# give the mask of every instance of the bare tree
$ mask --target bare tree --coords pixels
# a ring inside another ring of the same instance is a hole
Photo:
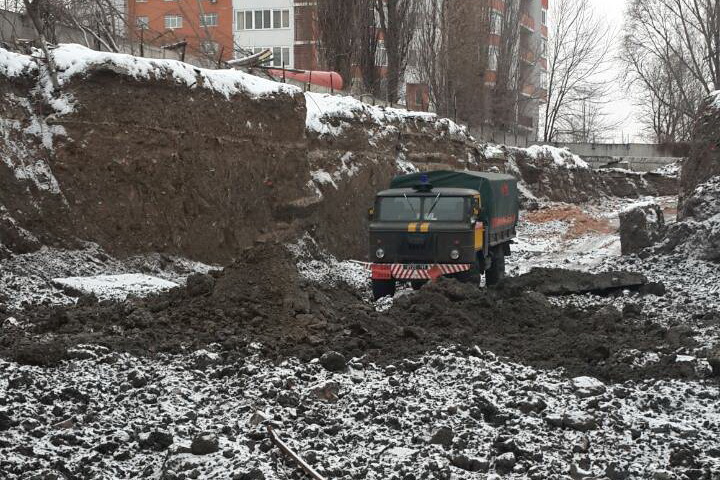
[[[358,36],[356,56],[357,60],[357,65],[361,76],[364,93],[370,93],[379,97],[380,89],[380,73],[377,64],[380,31],[377,26],[375,20],[375,0],[356,0],[356,17],[357,27],[356,31]]]
[[[352,66],[356,59],[358,38],[357,27],[357,15],[355,2],[338,2],[334,0],[317,0],[316,12],[317,18],[316,24],[321,45],[321,62],[329,69],[337,72],[347,81],[352,77]]]
[[[550,29],[547,51],[548,57],[547,101],[542,114],[542,137],[545,142],[554,141],[561,131],[575,130],[572,126],[577,116],[578,106],[590,106],[594,109],[606,102],[609,86],[607,70],[612,44],[613,32],[607,28],[607,23],[595,10],[587,0],[554,0],[549,13]]]
[[[623,39],[622,58],[627,66],[627,82],[640,90],[640,100],[644,107],[646,128],[651,131],[658,141],[680,141],[688,139],[690,132],[689,126],[703,100],[711,91],[720,87],[720,0],[633,0],[627,12],[627,20]]]
[[[450,13],[447,0],[421,0],[418,7],[418,17],[423,20],[418,25],[417,34],[414,40],[414,47],[417,53],[417,68],[421,81],[428,85],[430,104],[437,113],[444,116],[450,116],[451,96],[449,86],[449,71],[450,67],[448,26]]]
[[[376,0],[376,10],[378,17],[378,24],[382,32],[385,49],[387,53],[387,73],[386,77],[387,87],[386,95],[389,102],[394,103],[398,101],[399,95],[399,88],[406,69],[411,45],[413,41],[418,20],[417,0]]]

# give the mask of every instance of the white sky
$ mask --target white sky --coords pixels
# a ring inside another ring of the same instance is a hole
[[[640,137],[641,127],[637,119],[638,114],[628,91],[620,81],[613,78],[613,86],[612,101],[605,108],[613,120],[621,123],[617,129],[609,134],[612,138],[607,140],[617,143],[630,141],[640,143],[648,141]],[[606,17],[608,24],[608,28],[614,28],[617,32],[617,37],[615,41],[616,47],[619,48],[625,11],[628,0],[590,0],[600,14]],[[616,64],[610,76],[620,75],[621,67]]]

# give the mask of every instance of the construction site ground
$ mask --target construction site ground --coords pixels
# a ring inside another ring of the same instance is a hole
[[[718,340],[720,267],[716,264],[669,255],[644,258],[620,256],[617,212],[650,199],[660,203],[671,221],[675,197],[632,200],[606,199],[579,204],[540,203],[537,209],[522,212],[517,242],[508,263],[509,276],[517,277],[539,266],[595,272],[622,270],[641,273],[664,286],[665,293],[623,290],[605,294],[576,294],[557,297],[511,288],[488,289],[444,279],[417,290],[402,288],[394,298],[371,302],[366,270],[360,261],[340,261],[320,249],[309,235],[291,242],[260,241],[223,269],[163,254],[116,259],[91,244],[76,250],[48,249],[0,260],[0,292],[3,304],[0,348],[0,471],[8,479],[124,478],[306,479],[270,439],[265,428],[269,425],[326,479],[477,479],[502,478],[717,479],[720,471],[718,384],[705,357]],[[146,283],[139,291],[137,274],[173,283]],[[92,276],[92,281],[66,280]]]

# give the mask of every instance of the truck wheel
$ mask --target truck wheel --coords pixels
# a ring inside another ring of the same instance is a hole
[[[393,280],[372,280],[373,298],[377,300],[383,297],[390,296],[394,296],[396,289],[396,282]]]
[[[505,277],[505,264],[504,245],[498,245],[493,248],[492,255],[492,263],[490,268],[486,272],[486,285],[490,286],[495,285]]]

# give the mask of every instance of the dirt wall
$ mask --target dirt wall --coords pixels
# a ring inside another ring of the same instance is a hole
[[[699,185],[720,174],[720,94],[708,98],[703,106],[696,122],[689,157],[683,167],[680,181],[679,218],[691,216],[691,212],[687,211],[684,207],[685,200]]]

